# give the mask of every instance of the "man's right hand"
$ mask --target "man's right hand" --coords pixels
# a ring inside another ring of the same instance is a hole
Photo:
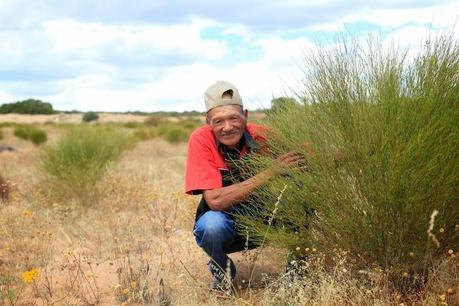
[[[300,152],[291,151],[280,156],[275,160],[272,169],[275,175],[281,175],[286,174],[290,171],[306,170],[308,165],[307,166],[307,161],[303,154],[299,153]]]

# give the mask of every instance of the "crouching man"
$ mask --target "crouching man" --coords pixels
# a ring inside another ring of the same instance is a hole
[[[265,129],[259,125],[247,123],[248,111],[244,110],[242,100],[237,89],[233,84],[223,81],[218,81],[205,91],[204,98],[207,114],[206,120],[207,124],[194,131],[190,137],[188,145],[188,153],[186,167],[186,193],[191,194],[202,194],[202,198],[197,209],[193,233],[197,243],[210,257],[209,268],[212,275],[211,289],[223,289],[229,286],[227,280],[234,279],[236,272],[236,267],[226,254],[244,250],[246,246],[245,238],[236,233],[234,220],[231,215],[244,207],[244,200],[258,187],[266,183],[273,177],[281,173],[284,168],[298,165],[304,162],[304,158],[297,154],[289,153],[278,158],[276,166],[265,170],[247,179],[242,178],[234,162],[243,156],[250,157],[250,153],[260,150],[266,140]],[[225,275],[227,270],[231,275]]]

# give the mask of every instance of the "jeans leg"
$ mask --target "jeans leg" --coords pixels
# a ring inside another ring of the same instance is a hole
[[[227,254],[231,247],[236,236],[234,222],[226,213],[219,211],[208,211],[198,219],[195,225],[193,233],[197,243],[211,257],[212,263],[208,266],[214,276],[218,276],[220,271],[219,266],[225,272],[228,262]],[[234,278],[236,271],[233,265],[231,268],[231,277]]]

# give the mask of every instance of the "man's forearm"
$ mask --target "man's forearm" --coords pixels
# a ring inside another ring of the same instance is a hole
[[[220,188],[210,190],[206,190],[203,192],[205,200],[210,208],[217,211],[226,210],[230,208],[235,204],[245,199],[253,190],[266,183],[275,175],[273,170],[269,169],[261,172],[258,174],[242,182],[238,183],[228,186]]]

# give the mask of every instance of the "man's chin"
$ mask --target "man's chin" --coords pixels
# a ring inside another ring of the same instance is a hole
[[[234,147],[238,145],[240,140],[240,137],[237,137],[237,135],[230,137],[221,137],[219,140],[221,143],[229,147]]]

